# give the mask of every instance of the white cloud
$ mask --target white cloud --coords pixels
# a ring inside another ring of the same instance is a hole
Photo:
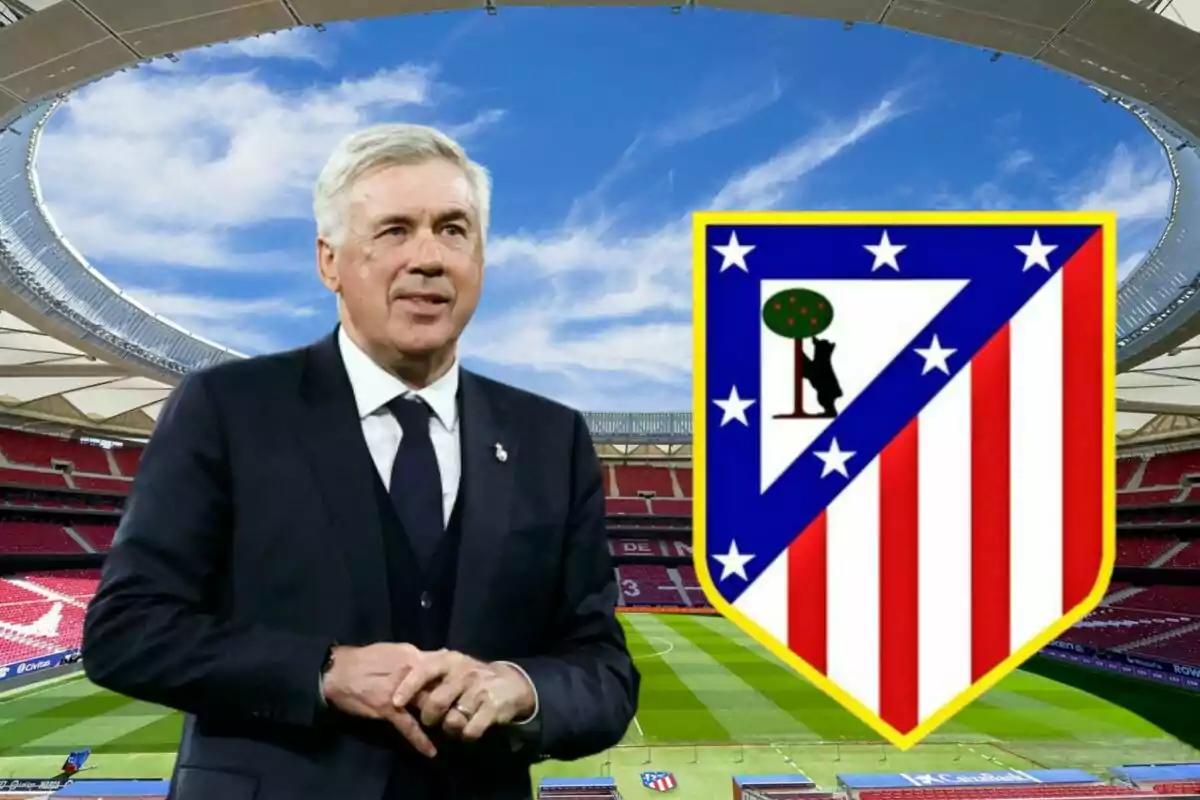
[[[1014,172],[1030,164],[1034,161],[1034,157],[1032,153],[1024,149],[1017,149],[1010,153],[1000,165],[1000,170],[1005,173]]]
[[[852,120],[830,122],[816,133],[798,140],[766,161],[746,170],[727,183],[708,205],[713,209],[757,209],[773,207],[781,200],[788,189],[807,174],[835,157],[873,132],[908,112],[900,103],[901,92],[893,92]]]
[[[1136,148],[1121,142],[1112,152],[1078,177],[1060,199],[1061,207],[1115,212],[1118,219],[1118,280],[1124,279],[1141,261],[1161,236],[1170,212],[1173,189],[1173,180],[1166,160],[1157,143],[1149,143]]]
[[[783,85],[777,74],[772,73],[769,79],[760,86],[748,90],[742,86],[732,92],[723,87],[708,86],[700,93],[701,98],[686,110],[651,130],[639,133],[625,149],[612,167],[599,179],[594,187],[576,199],[567,220],[567,225],[573,225],[590,213],[604,214],[603,203],[606,195],[617,183],[662,150],[691,142],[741,123],[774,104],[783,94]],[[724,101],[711,99],[715,93],[728,97]]]
[[[293,298],[272,298],[250,299],[220,297],[189,292],[174,292],[136,287],[123,287],[123,291],[137,302],[183,328],[237,351],[252,353],[273,351],[288,345],[263,322],[268,320],[277,323],[310,319],[322,313],[313,302],[297,301]]]
[[[1012,189],[1007,182],[1016,169],[1031,164],[1035,158],[1026,150],[1016,150],[998,166],[994,177],[965,192],[954,192],[943,189],[933,193],[931,203],[937,209],[1006,210],[1054,206],[1066,210],[1112,211],[1117,214],[1120,231],[1119,242],[1121,249],[1131,254],[1122,258],[1123,269],[1133,267],[1159,236],[1169,212],[1173,185],[1169,169],[1160,149],[1152,143],[1136,147],[1121,142],[1109,153],[1085,167],[1080,173],[1066,181],[1066,187],[1048,203],[1041,198]]]
[[[443,128],[445,134],[458,141],[463,142],[475,136],[484,130],[492,127],[502,121],[506,116],[506,111],[502,109],[487,109],[478,113],[471,119],[464,123]]]
[[[237,58],[311,61],[323,65],[328,65],[335,53],[330,40],[311,28],[301,27],[279,31],[190,51],[183,58],[194,57],[201,59],[233,59]]]
[[[432,122],[436,104],[449,89],[437,82],[434,68],[404,64],[372,75],[290,91],[273,87],[255,72],[204,75],[185,71],[135,71],[117,74],[74,95],[44,136],[38,168],[50,207],[72,243],[93,257],[139,264],[249,270],[288,266],[290,255],[270,242],[265,254],[239,240],[242,233],[265,222],[310,219],[311,183],[337,140],[358,127],[386,119]],[[467,120],[463,132],[469,135],[499,121],[504,112],[492,109]]]
[[[585,408],[628,408],[639,399],[655,403],[640,409],[661,408],[663,396],[687,397],[692,365],[691,284],[691,215],[671,218],[643,232],[614,232],[604,220],[584,225],[570,219],[559,229],[539,234],[523,233],[497,236],[488,246],[488,262],[494,281],[529,281],[532,285],[525,302],[492,312],[485,299],[481,314],[463,339],[464,354],[503,367],[543,373],[538,383],[590,381],[586,389],[567,389],[559,396],[586,399]],[[783,200],[804,178],[903,113],[895,92],[849,119],[833,121],[783,147],[770,158],[735,175],[696,208],[771,208]]]
[[[762,86],[748,92],[741,91],[732,99],[724,103],[702,102],[656,129],[650,136],[656,145],[665,147],[695,140],[709,134],[738,124],[775,103],[783,95],[783,87],[778,75],[772,75],[771,79]]]
[[[934,210],[970,210],[997,211],[1019,209],[1023,204],[1020,198],[1004,187],[1001,180],[991,180],[977,186],[965,193],[956,193],[944,189],[934,192],[930,205]]]
[[[1060,203],[1065,207],[1101,211],[1115,211],[1122,224],[1164,223],[1169,212],[1173,187],[1172,179],[1167,162],[1158,146],[1153,144],[1135,149],[1122,142],[1094,168],[1086,170],[1063,196]]]

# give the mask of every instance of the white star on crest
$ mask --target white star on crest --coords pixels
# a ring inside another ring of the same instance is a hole
[[[887,266],[898,272],[899,268],[896,256],[901,252],[906,249],[907,245],[892,245],[885,229],[882,235],[880,243],[876,245],[864,245],[864,247],[875,256],[872,272],[883,266]]]
[[[735,386],[733,386],[728,399],[717,399],[713,401],[724,413],[720,423],[722,427],[731,421],[736,420],[744,425],[749,426],[745,410],[756,402],[752,399],[741,399]]]
[[[752,554],[740,554],[735,541],[731,541],[729,553],[722,555],[713,554],[714,559],[718,561],[723,567],[719,580],[724,580],[732,575],[736,575],[747,581],[748,579],[745,569],[746,564],[756,556]]]
[[[1042,243],[1039,233],[1035,230],[1032,241],[1029,245],[1015,245],[1016,249],[1026,256],[1023,271],[1027,271],[1034,266],[1038,266],[1050,272],[1051,267],[1048,261],[1048,255],[1059,247],[1056,245],[1046,245]]]
[[[834,472],[838,472],[845,477],[849,477],[845,466],[848,459],[856,454],[855,451],[842,451],[835,437],[831,443],[830,449],[823,452],[814,450],[814,455],[821,459],[824,465],[822,470],[821,477],[825,477]]]
[[[736,232],[731,232],[729,243],[725,245],[714,245],[713,249],[724,257],[719,271],[723,272],[732,267],[736,267],[748,273],[748,269],[745,259],[746,255],[755,249],[756,245],[741,245],[737,238]]]
[[[957,351],[953,348],[943,348],[936,333],[932,338],[932,342],[928,348],[915,348],[915,352],[923,358],[925,362],[921,374],[924,375],[935,369],[949,375],[950,371],[946,358]]]

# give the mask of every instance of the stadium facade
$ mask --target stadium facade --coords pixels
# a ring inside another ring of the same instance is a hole
[[[14,0],[0,5],[0,413],[24,427],[141,438],[149,434],[166,395],[186,372],[242,355],[200,337],[141,306],[89,266],[60,233],[42,200],[35,168],[40,133],[48,118],[72,90],[116,72],[195,47],[301,26],[355,18],[481,7],[472,0],[283,0],[188,0],[179,3],[48,0]],[[1161,147],[1175,180],[1170,214],[1159,242],[1119,288],[1119,432],[1190,429],[1200,401],[1200,214],[1200,0],[1057,0],[1034,3],[996,3],[989,0],[803,0],[783,5],[774,0],[719,0],[706,5],[723,8],[793,13],[854,23],[879,24],[970,44],[994,53],[1027,58],[1078,78],[1139,118]],[[591,414],[588,419],[599,442],[619,446],[685,446],[691,433],[687,414]]]

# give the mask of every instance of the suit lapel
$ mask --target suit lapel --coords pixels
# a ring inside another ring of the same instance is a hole
[[[462,421],[461,442],[463,469],[462,528],[458,567],[448,646],[461,648],[476,629],[475,619],[486,603],[494,578],[509,526],[513,470],[519,468],[518,443],[510,434],[504,411],[488,391],[483,379],[464,369],[461,374]]]
[[[392,637],[391,607],[382,540],[382,525],[374,492],[374,483],[379,480],[364,439],[351,387],[341,359],[335,332],[308,349],[308,360],[301,388],[301,418],[297,427],[299,442],[324,500],[330,522],[330,539],[340,551],[347,567],[364,628],[381,642]]]

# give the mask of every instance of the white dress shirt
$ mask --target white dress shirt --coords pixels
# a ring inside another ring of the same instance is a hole
[[[386,405],[398,397],[414,395],[424,400],[431,409],[430,433],[441,478],[444,526],[448,526],[460,488],[462,472],[461,441],[457,399],[460,377],[460,367],[457,359],[446,374],[425,388],[415,390],[374,362],[346,333],[344,327],[338,326],[339,349],[351,385],[363,433],[371,458],[384,485],[389,491],[393,464],[404,433],[399,423]],[[527,718],[513,724],[526,725],[537,717],[540,706],[536,687],[525,670],[514,663],[501,661],[522,674],[533,690],[534,712]]]
[[[392,468],[403,434],[400,424],[386,405],[398,397],[414,395],[423,399],[432,411],[430,422],[430,433],[440,473],[443,503],[443,524],[447,526],[459,492],[461,477],[461,452],[457,397],[459,381],[459,365],[457,360],[445,375],[423,389],[415,390],[377,364],[350,339],[343,328],[339,327],[338,335],[341,354],[354,396],[364,437],[372,459],[385,487],[390,491]]]

